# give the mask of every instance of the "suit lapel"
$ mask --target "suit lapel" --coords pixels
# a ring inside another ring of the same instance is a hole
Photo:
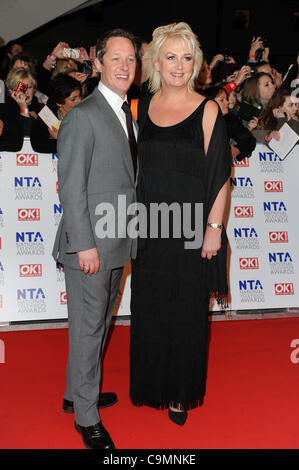
[[[133,165],[129,143],[127,136],[119,119],[110,105],[102,93],[96,88],[92,93],[93,96],[96,100],[99,106],[100,111],[105,114],[111,123],[114,127],[121,141],[122,145],[127,151],[121,153],[125,158],[125,162],[131,176],[133,183],[134,181],[134,170]],[[134,123],[135,121],[133,117]]]

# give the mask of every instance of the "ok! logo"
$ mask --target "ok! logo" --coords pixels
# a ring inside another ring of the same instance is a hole
[[[38,208],[19,208],[18,211],[18,221],[39,221],[40,219],[40,209]]]
[[[235,218],[249,218],[253,217],[253,207],[251,206],[235,206],[234,209],[234,214]]]
[[[16,156],[16,162],[17,166],[38,166],[38,154],[29,154],[18,153]]]
[[[239,258],[239,265],[240,269],[244,270],[251,269],[259,269],[259,265],[258,258],[256,257],[250,257],[246,258]]]
[[[283,182],[281,181],[264,181],[264,191],[267,192],[283,192]]]

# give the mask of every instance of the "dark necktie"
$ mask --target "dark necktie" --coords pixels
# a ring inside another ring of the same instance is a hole
[[[132,117],[131,111],[129,106],[127,102],[125,100],[122,106],[122,107],[122,108],[125,113],[126,117],[126,122],[128,134],[128,138],[130,147],[134,170],[134,177],[136,177],[137,157],[137,148],[136,141],[133,128]]]

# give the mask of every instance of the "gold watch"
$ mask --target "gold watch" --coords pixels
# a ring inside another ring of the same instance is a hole
[[[215,229],[222,229],[223,227],[223,225],[222,224],[212,223],[208,222],[207,225],[207,226]]]

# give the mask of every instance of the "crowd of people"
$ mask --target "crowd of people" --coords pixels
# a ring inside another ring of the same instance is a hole
[[[21,149],[24,136],[30,137],[33,150],[37,152],[46,153],[56,152],[57,129],[48,128],[45,123],[38,118],[38,113],[46,104],[59,120],[79,101],[90,94],[98,83],[99,75],[94,66],[95,46],[91,46],[88,53],[84,47],[77,48],[77,56],[70,57],[70,44],[61,41],[49,53],[45,59],[39,62],[24,50],[22,44],[17,41],[12,41],[1,49],[0,77],[5,83],[5,102],[0,105],[0,150],[17,151]],[[299,55],[283,76],[282,71],[273,67],[269,61],[269,47],[264,47],[262,37],[253,37],[248,53],[246,64],[237,63],[231,55],[216,54],[210,61],[204,59],[195,84],[198,92],[214,100],[218,103],[225,118],[231,145],[232,157],[238,160],[251,156],[257,142],[268,143],[272,138],[279,139],[279,129],[285,121],[298,133],[299,125],[299,114],[298,97],[296,91],[299,87]],[[148,43],[136,37],[139,57],[134,81],[128,93],[128,101],[139,99],[143,84],[147,82],[146,69],[142,59]],[[24,83],[26,91],[17,89],[20,83]]]
[[[130,398],[135,406],[145,405],[158,409],[168,408],[170,421],[182,427],[186,421],[190,410],[202,405],[206,390],[209,302],[212,294],[224,306],[228,295],[227,268],[227,237],[223,221],[227,200],[232,157],[240,160],[251,155],[258,140],[256,132],[260,132],[264,142],[279,138],[279,126],[286,121],[296,127],[298,120],[298,103],[295,95],[298,78],[298,59],[284,76],[268,63],[269,51],[260,37],[252,39],[246,65],[237,64],[233,57],[217,54],[208,65],[196,36],[188,24],[181,22],[155,28],[150,44],[136,39],[127,31],[117,28],[102,35],[88,53],[83,47],[72,50],[67,43],[59,42],[40,65],[24,56],[20,45],[13,43],[2,63],[7,95],[0,109],[1,130],[0,150],[20,150],[24,136],[29,136],[35,152],[58,152],[58,192],[63,211],[53,249],[53,258],[64,266],[68,307],[69,347],[63,410],[75,414],[75,428],[81,434],[86,447],[94,449],[112,449],[116,446],[102,423],[98,409],[113,405],[119,400],[114,392],[100,393],[102,355],[124,267],[130,258],[132,267],[131,286]],[[164,204],[179,208],[179,217],[173,212],[173,225],[165,237],[163,224],[151,222],[151,207]],[[136,200],[145,211],[148,230],[136,239],[127,230],[132,221],[130,209]],[[113,208],[119,232],[117,236],[100,236],[102,204]],[[49,128],[38,116],[45,103],[61,125]],[[194,232],[202,232],[202,244],[191,250],[186,221],[195,226]],[[127,206],[124,215],[119,213],[118,200],[119,195],[125,196]],[[137,101],[137,125],[130,110]],[[185,209],[190,209],[184,221]],[[158,234],[151,236],[153,228]],[[199,205],[203,212],[198,216]]]

